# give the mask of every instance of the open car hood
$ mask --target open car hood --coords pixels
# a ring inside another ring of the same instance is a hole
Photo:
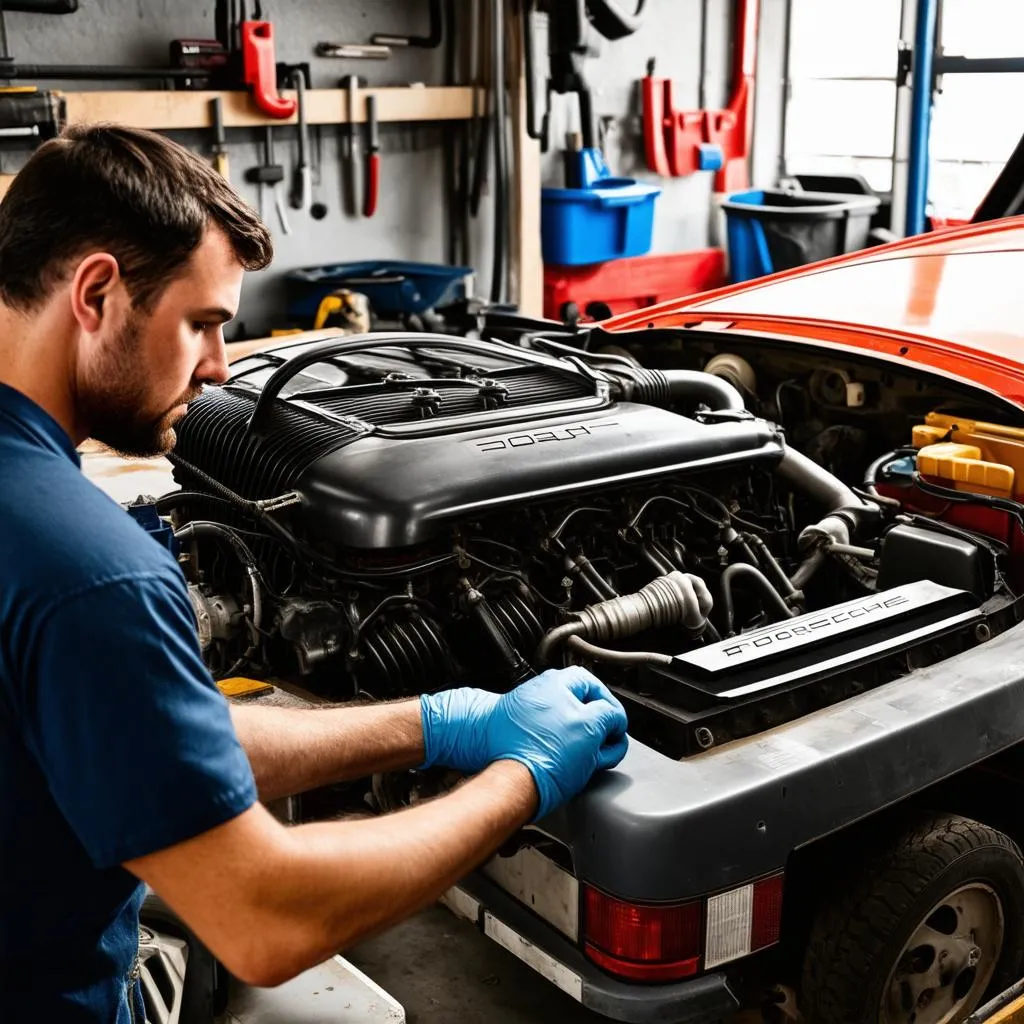
[[[611,331],[687,325],[772,334],[867,349],[975,382],[1024,407],[1024,216],[916,237],[616,317],[601,325]]]

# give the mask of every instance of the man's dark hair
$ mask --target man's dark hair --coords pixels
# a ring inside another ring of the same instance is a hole
[[[0,301],[23,312],[38,306],[68,271],[69,264],[91,252],[106,251],[115,257],[134,305],[147,310],[155,304],[166,285],[182,271],[211,223],[227,235],[240,264],[249,271],[269,265],[273,252],[270,234],[255,212],[233,190],[227,181],[194,153],[157,133],[110,124],[72,125],[61,136],[42,145],[17,174],[0,206]]]

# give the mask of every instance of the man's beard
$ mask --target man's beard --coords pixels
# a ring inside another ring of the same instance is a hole
[[[186,405],[199,396],[201,389],[194,383],[166,409],[156,417],[145,411],[150,388],[147,369],[139,359],[140,343],[145,324],[143,316],[133,311],[128,316],[112,343],[99,360],[94,373],[78,396],[81,415],[89,427],[90,436],[122,455],[134,457],[150,457],[165,454],[173,448],[177,438],[174,427],[180,418],[176,411],[179,406]]]

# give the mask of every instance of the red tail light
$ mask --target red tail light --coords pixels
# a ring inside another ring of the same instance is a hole
[[[751,932],[751,951],[756,951],[774,944],[779,941],[782,912],[783,887],[784,875],[778,874],[761,880],[753,884],[753,902]]]
[[[642,981],[666,981],[695,975],[700,966],[703,908],[702,901],[671,905],[637,905],[620,901],[589,887],[584,887],[584,933],[586,953],[592,961],[606,970],[619,976]]]
[[[780,873],[708,898],[680,904],[642,905],[624,902],[589,887],[584,887],[584,941],[586,954],[595,964],[618,976],[639,981],[667,981],[695,975],[702,966],[709,970],[777,943],[780,935],[784,876]]]

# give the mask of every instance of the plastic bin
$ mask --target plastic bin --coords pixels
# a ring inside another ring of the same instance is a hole
[[[565,320],[573,305],[579,314],[594,319],[647,307],[668,300],[718,287],[724,283],[725,267],[724,252],[716,247],[678,253],[647,255],[619,260],[612,263],[579,268],[544,265],[544,316],[550,319]]]
[[[878,196],[871,196],[768,189],[750,190],[732,195],[722,203],[727,219],[727,237],[730,267],[729,276],[732,282],[743,281],[807,264],[862,248],[867,244],[872,218],[879,206]]]
[[[472,268],[405,261],[370,260],[303,268],[286,274],[287,312],[289,318],[296,321],[312,321],[322,299],[336,289],[346,288],[366,295],[374,311],[379,315],[417,314],[464,296],[462,281],[473,272]]]
[[[542,252],[545,263],[563,266],[578,266],[646,254],[651,247],[655,202],[662,189],[628,178],[605,178],[592,188],[546,188],[542,190]]]

